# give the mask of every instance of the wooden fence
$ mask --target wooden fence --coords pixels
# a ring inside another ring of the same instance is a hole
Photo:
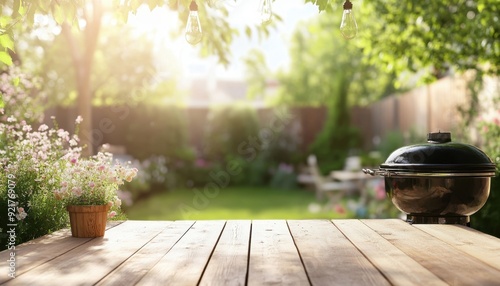
[[[360,130],[366,151],[373,149],[376,142],[381,140],[388,133],[395,130],[408,135],[410,131],[424,136],[427,132],[444,131],[453,131],[457,128],[460,121],[459,106],[465,107],[468,99],[466,81],[463,77],[446,77],[430,85],[421,87],[404,93],[387,97],[380,101],[364,107],[356,106],[351,109],[351,123]],[[102,107],[93,109],[93,136],[98,138],[97,146],[103,143],[118,144],[124,141],[127,131],[127,125],[131,124],[135,117],[128,114],[135,114],[125,107]],[[323,107],[302,107],[292,109],[291,114],[285,128],[295,136],[299,142],[301,151],[305,151],[322,129],[327,115],[327,110]],[[210,109],[201,107],[184,109],[191,146],[200,150],[208,119]],[[75,109],[58,108],[49,111],[49,115],[56,115],[60,123],[72,122],[77,115]],[[271,108],[257,109],[261,128],[268,126],[275,110]],[[103,122],[114,127],[110,130],[102,130]],[[63,129],[71,130],[72,126],[68,124],[60,124]],[[498,85],[500,81],[496,80],[492,83]]]

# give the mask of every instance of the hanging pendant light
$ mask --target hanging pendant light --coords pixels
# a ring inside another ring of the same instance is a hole
[[[262,24],[267,24],[271,22],[273,13],[272,10],[271,0],[261,0],[259,11],[260,13],[260,20]]]
[[[193,0],[190,5],[189,8],[189,13],[186,27],[185,32],[185,38],[188,43],[192,45],[195,45],[199,43],[202,39],[203,35],[198,13],[198,7],[195,1]]]
[[[340,30],[344,38],[349,39],[351,39],[357,36],[358,28],[354,16],[352,9],[352,3],[348,0],[346,0],[343,5],[343,14],[341,24],[340,26]]]

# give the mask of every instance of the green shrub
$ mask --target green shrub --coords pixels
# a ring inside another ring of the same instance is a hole
[[[164,106],[160,107],[144,105],[133,109],[130,115],[130,122],[127,133],[126,144],[127,152],[136,159],[145,160],[154,155],[159,156],[163,156],[171,160],[189,160],[193,159],[193,151],[188,146],[187,120],[184,112],[181,108],[174,106]]]
[[[209,113],[206,132],[204,140],[204,148],[203,152],[208,160],[223,162],[226,156],[231,155],[238,155],[239,146],[244,142],[248,142],[251,137],[256,138],[258,137],[259,126],[258,119],[255,109],[243,106],[225,106],[212,109]]]
[[[68,133],[57,128],[49,130],[48,126],[42,125],[36,130],[30,123],[38,123],[43,117],[43,105],[44,95],[39,93],[37,80],[21,73],[15,66],[0,75],[0,90],[6,107],[0,110],[0,207],[4,213],[0,217],[0,251],[13,243],[18,244],[43,235],[66,226],[68,221],[67,212],[62,204],[51,195],[59,180],[55,175],[57,167],[55,163],[65,152],[72,149],[73,138]],[[7,233],[11,228],[15,228],[15,241],[11,240]]]
[[[380,152],[382,158],[387,158],[394,151],[406,145],[405,139],[403,134],[401,132],[397,131],[391,131],[384,135],[384,136],[381,140],[381,141],[378,147],[378,151]]]
[[[489,155],[492,160],[496,163],[496,177],[492,178],[490,193],[488,200],[481,210],[479,211],[471,217],[471,226],[483,232],[488,233],[497,237],[500,237],[500,179],[499,175],[500,173],[500,109],[497,109],[496,113],[491,119],[482,121],[481,127],[481,134],[484,142],[482,147],[484,152]]]

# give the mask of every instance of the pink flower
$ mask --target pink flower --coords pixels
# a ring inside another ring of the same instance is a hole
[[[346,211],[344,207],[342,205],[338,204],[334,206],[335,213],[336,212],[340,214],[344,214]]]
[[[385,187],[385,183],[382,181],[375,186],[375,198],[378,200],[384,200],[386,197]]]
[[[208,164],[204,159],[200,158],[198,158],[197,160],[196,158],[195,165],[196,166],[202,168],[207,167],[208,165]]]
[[[77,187],[73,187],[72,190],[71,190],[74,195],[78,197],[82,195],[82,189]]]
[[[108,218],[112,218],[116,216],[117,215],[116,211],[112,211],[108,214]]]
[[[94,188],[95,187],[95,183],[94,182],[90,182],[89,185],[90,188]]]

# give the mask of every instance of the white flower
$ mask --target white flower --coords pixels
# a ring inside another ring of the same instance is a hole
[[[80,124],[83,120],[83,118],[79,115],[78,115],[75,121],[76,124]]]
[[[38,131],[43,132],[49,129],[47,125],[46,124],[42,124],[38,129]]]
[[[25,209],[21,207],[16,208],[18,209],[18,214],[16,214],[16,218],[19,220],[22,220],[26,218],[27,217],[27,213],[23,210]]]
[[[114,205],[117,205],[115,206],[120,207],[122,203],[120,199],[116,196],[114,196]]]

